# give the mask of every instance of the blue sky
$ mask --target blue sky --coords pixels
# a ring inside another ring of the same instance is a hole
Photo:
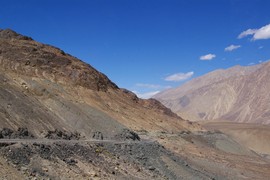
[[[38,0],[10,0],[1,2],[0,11],[0,28],[10,28],[18,32],[32,37],[38,41],[56,46],[90,64],[105,74],[119,86],[133,91],[142,97],[148,97],[156,92],[172,87],[177,87],[188,80],[204,74],[215,69],[226,68],[236,65],[246,65],[257,64],[270,58],[270,15],[269,10],[270,0]]]

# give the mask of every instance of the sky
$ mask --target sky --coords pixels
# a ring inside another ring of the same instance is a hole
[[[161,91],[178,86],[192,79],[217,69],[225,69],[237,65],[247,66],[261,63],[270,59],[270,0],[264,0],[37,0],[10,0],[1,2],[0,9],[0,29],[10,28],[17,32],[31,37],[37,41],[55,46],[91,65],[106,75],[121,88],[125,88],[134,92],[140,97],[147,98]]]

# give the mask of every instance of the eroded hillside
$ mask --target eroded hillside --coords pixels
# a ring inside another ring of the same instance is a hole
[[[100,131],[106,134],[114,133],[125,126],[138,130],[149,129],[175,131],[187,128],[194,128],[184,121],[162,105],[154,100],[141,100],[134,94],[126,90],[120,89],[103,74],[78,59],[67,54],[57,48],[39,43],[28,37],[20,35],[13,31],[9,30],[2,30],[0,33],[0,58],[1,72],[0,76],[1,80],[1,127],[5,126],[16,129],[20,126],[27,126],[30,130],[34,130],[36,134],[40,134],[42,130],[50,130],[56,128],[79,131],[87,136],[96,131]]]

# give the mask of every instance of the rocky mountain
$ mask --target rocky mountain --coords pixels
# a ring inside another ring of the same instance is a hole
[[[39,43],[28,37],[20,35],[11,30],[0,30],[0,62],[1,68],[0,79],[1,83],[0,94],[1,101],[0,114],[1,127],[7,127],[13,129],[20,127],[27,127],[35,134],[39,136],[43,130],[51,130],[58,129],[79,131],[87,137],[90,137],[95,131],[99,131],[109,138],[111,133],[116,133],[120,128],[129,127],[138,130],[149,127],[158,130],[175,130],[184,129],[188,124],[178,117],[168,109],[155,100],[141,100],[134,94],[126,90],[119,88],[103,74],[99,72],[89,65],[76,58],[69,55],[57,48]],[[172,128],[168,125],[168,120],[176,125]]]
[[[125,89],[120,88],[105,75],[96,70],[91,66],[55,47],[37,42],[29,37],[21,35],[9,29],[0,30],[0,178],[5,179],[227,179],[244,179],[248,178],[257,179],[265,179],[269,177],[270,162],[266,155],[260,153],[268,153],[263,148],[251,150],[243,144],[218,131],[206,129],[197,123],[184,120],[155,99],[144,100],[139,98],[133,93]]]
[[[168,90],[156,95],[155,98],[161,101],[165,105],[184,118],[197,121],[206,120],[227,120],[237,122],[243,122],[256,123],[269,124],[270,122],[269,118],[270,114],[269,110],[270,106],[269,102],[270,98],[268,91],[270,88],[269,71],[270,73],[270,61],[259,65],[245,67],[237,66],[223,70],[217,70],[200,77],[194,79],[177,88]]]

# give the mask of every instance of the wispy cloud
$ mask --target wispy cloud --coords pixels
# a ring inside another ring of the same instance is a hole
[[[194,75],[194,72],[189,72],[185,73],[177,73],[166,77],[165,80],[168,81],[175,81],[173,82],[183,81],[187,79],[188,79]]]
[[[134,93],[140,98],[144,99],[148,99],[160,92],[161,91],[154,91],[142,93],[135,91],[131,91]]]
[[[211,60],[217,56],[214,54],[208,54],[206,55],[200,56],[200,60]]]
[[[163,87],[161,85],[153,84],[138,83],[137,83],[136,86],[139,87],[153,89],[158,89]]]
[[[163,90],[171,88],[171,86],[160,85],[156,84],[141,83],[137,83],[133,88],[135,90],[131,91],[133,92],[139,97],[145,99],[151,98],[153,96]]]
[[[240,34],[238,35],[238,39],[240,39],[246,37],[246,36],[255,34],[257,31],[257,29],[249,29],[245,31],[244,31]]]
[[[231,45],[227,47],[224,49],[224,50],[228,52],[228,51],[232,51],[237,49],[241,47],[241,45]]]
[[[140,88],[145,89],[151,89],[162,90],[171,88],[171,86],[167,86],[155,84],[142,83],[139,83],[135,84],[136,89],[137,88],[138,88],[142,89]]]
[[[258,49],[263,49],[264,47],[263,46],[259,46]]]
[[[240,39],[250,35],[254,36],[252,38],[252,40],[269,39],[270,39],[270,24],[269,24],[267,25],[266,25],[258,29],[249,29],[245,31],[243,31],[240,35],[239,33],[238,39]]]

